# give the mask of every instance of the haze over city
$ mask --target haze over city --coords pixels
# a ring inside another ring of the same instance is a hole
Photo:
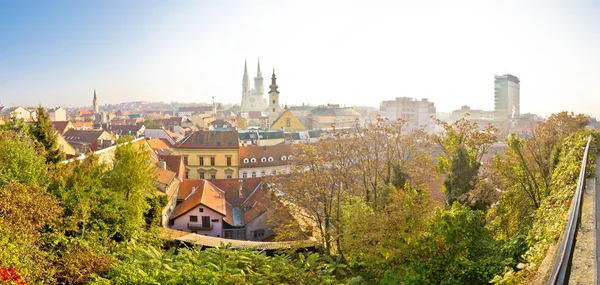
[[[90,106],[94,87],[100,96],[100,105],[139,100],[150,101],[210,102],[213,95],[218,102],[239,104],[244,60],[247,59],[250,78],[256,76],[256,66],[259,56],[263,73],[268,79],[273,68],[277,73],[281,105],[305,103],[378,106],[381,101],[403,96],[428,99],[436,104],[438,112],[449,112],[463,105],[490,110],[494,108],[494,74],[512,73],[521,79],[521,113],[529,112],[543,115],[566,110],[600,116],[594,107],[600,104],[600,87],[592,81],[600,77],[600,59],[595,51],[600,50],[600,23],[596,16],[600,5],[593,1],[463,1],[448,3],[444,1],[360,2],[333,1],[319,2],[302,1],[296,2],[267,1],[239,2],[104,1],[92,2],[66,1],[36,2],[11,1],[0,4],[0,103],[4,105]]]

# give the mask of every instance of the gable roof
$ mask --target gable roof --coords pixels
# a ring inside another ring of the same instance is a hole
[[[222,190],[219,189],[210,183],[204,180],[200,180],[200,186],[194,189],[190,189],[190,193],[184,201],[176,207],[171,215],[170,219],[175,219],[181,216],[200,205],[203,205],[222,215],[226,215],[226,207],[225,196]],[[180,185],[180,194],[182,186],[183,181]],[[178,193],[178,200],[180,196]],[[194,184],[189,184],[189,186]]]
[[[168,168],[172,171],[179,174],[182,169],[180,169],[182,164],[183,158],[183,156],[179,155],[159,155],[160,158],[165,161],[166,164]]]
[[[276,166],[283,165],[287,165],[289,156],[292,154],[292,146],[289,144],[277,144],[279,145],[265,146],[258,146],[254,145],[250,146],[244,146],[240,147],[240,168],[251,167]],[[282,156],[286,156],[286,160],[282,160]],[[262,158],[266,158],[266,162],[262,162]],[[257,161],[251,162],[253,157]],[[245,159],[248,159],[248,163],[245,162]],[[269,158],[272,158],[272,161],[269,161]]]
[[[69,143],[73,142],[80,143],[90,143],[97,139],[105,133],[109,135],[114,141],[114,137],[103,130],[82,130],[70,129],[64,133],[63,136]]]
[[[298,125],[302,128],[297,130],[306,130],[306,128],[296,116],[288,109],[287,109],[271,124],[271,128],[277,124],[282,124],[280,125],[284,127],[286,126],[285,122],[283,122],[285,116],[294,121],[291,125]]]
[[[157,154],[162,155],[168,155],[172,153],[171,146],[168,142],[169,141],[162,139],[158,138],[148,139],[147,141],[150,146]]]
[[[189,135],[181,142],[175,147],[180,148],[195,148],[218,149],[239,149],[239,144],[238,133],[236,130],[210,131],[201,130],[193,132]]]
[[[136,134],[146,128],[142,125],[112,125],[108,127],[113,134],[126,135],[131,135]]]
[[[70,128],[73,128],[73,126],[70,121],[55,121],[51,122],[53,126],[58,133],[63,134],[65,133],[67,127],[70,126]]]

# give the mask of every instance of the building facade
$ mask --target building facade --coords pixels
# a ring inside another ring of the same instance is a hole
[[[520,115],[520,81],[518,77],[510,74],[503,75],[495,75],[494,94],[494,110],[498,120],[506,120],[510,118],[518,118]]]
[[[183,156],[187,179],[215,179],[238,178],[239,154],[239,143],[238,132],[235,130],[217,131],[201,130],[192,133],[185,138],[173,147],[173,153]]]
[[[394,100],[384,101],[381,103],[380,110],[384,117],[390,120],[402,120],[406,121],[408,132],[422,128],[429,132],[435,128],[436,109],[433,102],[431,102],[424,98],[420,100],[408,97],[398,97]]]
[[[352,108],[329,107],[325,108],[319,108],[311,110],[308,119],[309,124],[311,129],[318,129],[347,128],[355,127],[360,124],[360,114]]]
[[[279,145],[265,146],[259,146],[255,145],[251,146],[244,146],[240,147],[240,158],[239,177],[244,178],[252,178],[289,173],[289,160],[292,159],[292,146],[289,144],[277,144]]]

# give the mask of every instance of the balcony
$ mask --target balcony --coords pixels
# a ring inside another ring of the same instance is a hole
[[[202,224],[204,223],[194,222],[188,222],[188,228],[191,230],[208,231],[212,230],[212,223],[208,223],[208,225]]]

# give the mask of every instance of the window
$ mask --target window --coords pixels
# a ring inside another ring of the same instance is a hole
[[[266,162],[267,160],[264,156],[262,159],[261,157],[261,162]]]
[[[275,112],[275,108],[273,108],[272,111]]]
[[[288,118],[286,120],[286,127],[290,127],[291,125],[291,120],[292,119]]]
[[[199,165],[204,165],[204,157],[199,157]]]
[[[269,157],[268,160],[270,162],[274,161],[273,160],[273,157]]]
[[[203,208],[199,208],[199,212],[203,213],[201,212],[203,212]]]
[[[287,159],[287,157],[286,156],[282,156],[281,159],[282,161],[286,161]]]
[[[272,172],[272,175],[276,175],[277,173],[276,169],[275,171],[274,169]]]
[[[205,228],[209,228],[210,226],[210,220],[211,220],[210,216],[202,216],[202,227]]]
[[[205,177],[205,173],[203,172],[199,172],[199,178],[204,179]]]
[[[255,163],[256,162],[256,158],[252,158],[250,161],[252,162],[250,163]]]
[[[263,170],[261,173],[262,174],[260,175],[264,177],[266,174],[267,173]]]
[[[262,230],[255,230],[253,233],[254,238],[256,238],[263,237],[265,233],[264,229],[260,229]]]
[[[232,158],[230,157],[225,158],[227,159],[227,166],[231,166],[231,164]]]
[[[168,222],[169,226],[173,226],[175,221],[173,220],[169,220],[169,224]]]
[[[215,223],[219,222],[219,219],[211,219],[211,222]]]
[[[231,179],[232,178],[232,174],[233,173],[230,172],[226,173],[226,177],[227,179]]]
[[[255,178],[256,178],[256,172],[252,172],[252,177]]]
[[[216,173],[211,173],[211,179],[216,179]]]
[[[184,160],[184,164],[187,165],[188,165],[188,156],[184,156],[183,158]]]
[[[189,169],[186,169],[185,174],[185,179],[189,179]]]
[[[276,104],[276,100],[273,100],[272,103],[275,104]]]
[[[288,157],[288,160],[292,160],[293,158],[292,154],[291,156],[290,154]]]
[[[198,222],[198,216],[192,215],[190,217],[189,215],[190,221],[191,222]]]
[[[249,163],[249,159],[248,158],[244,158],[243,162],[245,163]]]
[[[211,166],[215,166],[215,157],[212,157],[210,158]]]
[[[242,174],[242,178],[247,178],[247,172],[243,172]]]

